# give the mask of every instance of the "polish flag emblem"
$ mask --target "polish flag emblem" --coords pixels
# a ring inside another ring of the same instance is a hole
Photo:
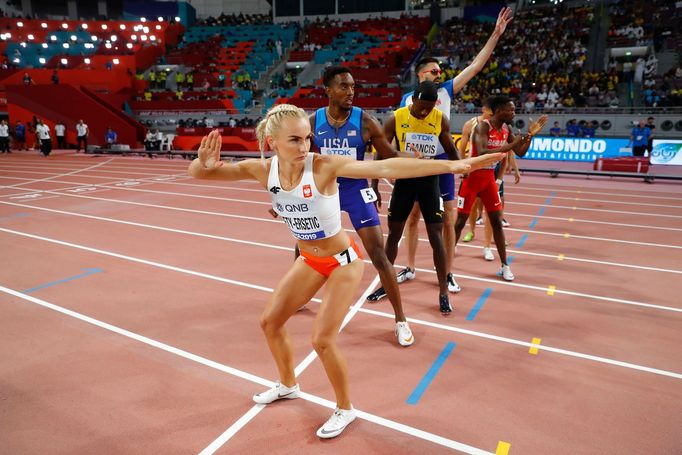
[[[303,196],[306,198],[311,198],[312,196],[312,190],[310,185],[304,185],[302,189],[303,189]]]

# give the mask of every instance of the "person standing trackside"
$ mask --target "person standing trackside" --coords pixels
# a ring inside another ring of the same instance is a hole
[[[26,150],[26,127],[21,121],[17,121],[14,132],[15,138],[15,148],[18,150]]]
[[[10,153],[9,140],[9,127],[6,121],[2,120],[0,123],[0,152],[5,153]]]
[[[651,134],[651,130],[646,126],[643,120],[639,122],[638,126],[633,129],[631,133],[630,140],[631,145],[632,143],[633,156],[638,157],[643,157],[647,148],[648,143],[648,139]]]
[[[83,151],[87,153],[87,138],[89,134],[89,130],[88,125],[84,123],[82,119],[80,119],[76,126],[77,138],[77,148],[76,153],[80,150],[81,146],[81,142],[83,145]]]
[[[48,156],[51,152],[52,148],[52,143],[48,126],[40,120],[37,120],[36,134],[40,142],[40,146],[41,152],[44,156]]]
[[[656,125],[654,123],[654,117],[648,117],[647,120],[646,127],[649,128],[649,129],[651,133],[648,138],[647,147],[648,156],[651,157],[651,155],[653,148],[653,142],[655,134]]]
[[[57,148],[60,149],[65,149],[67,148],[66,144],[65,135],[66,128],[64,124],[60,121],[55,125],[55,133],[57,140]]]

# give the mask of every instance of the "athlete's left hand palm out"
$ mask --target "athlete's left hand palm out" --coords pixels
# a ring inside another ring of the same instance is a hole
[[[198,157],[200,162],[205,169],[215,169],[222,166],[224,163],[220,161],[220,151],[222,142],[220,134],[218,130],[213,130],[208,135],[203,137],[198,152]]]

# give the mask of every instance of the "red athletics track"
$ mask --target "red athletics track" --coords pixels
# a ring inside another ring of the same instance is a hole
[[[671,183],[531,176],[507,187],[508,251],[517,280],[508,284],[497,277],[498,263],[483,261],[480,238],[459,246],[454,268],[463,292],[451,298],[455,314],[445,319],[437,311],[437,291],[428,243],[419,242],[417,279],[401,285],[405,309],[417,342],[407,349],[394,342],[390,303],[366,304],[363,296],[374,288],[377,275],[369,265],[339,342],[349,361],[353,401],[361,416],[339,439],[321,442],[313,433],[330,414],[332,392],[308,342],[316,302],[290,320],[303,399],[255,407],[250,397],[275,381],[276,372],[257,322],[266,297],[290,264],[293,242],[285,227],[268,215],[268,194],[254,183],[193,181],[185,176],[187,161],[57,155],[47,158],[17,153],[0,158],[0,241],[6,265],[0,273],[0,404],[0,445],[5,453],[337,453],[351,449],[359,453],[674,454],[680,451],[679,429],[682,425],[682,279],[682,185]],[[444,350],[452,351],[412,405],[407,402]],[[384,200],[391,188],[383,184]],[[397,264],[406,262],[402,250]]]

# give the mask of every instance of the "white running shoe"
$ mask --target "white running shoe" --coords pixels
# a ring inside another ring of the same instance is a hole
[[[264,392],[254,395],[253,398],[254,402],[261,404],[268,404],[281,399],[294,399],[299,397],[300,389],[299,385],[297,384],[291,388],[283,385],[279,381],[273,387]]]
[[[502,226],[505,228],[507,228],[511,226],[511,225],[506,219],[502,219]]]
[[[484,246],[483,251],[484,259],[487,261],[493,261],[494,259],[494,255],[492,249],[493,248],[485,247]]]
[[[447,276],[447,283],[448,291],[453,293],[457,293],[461,291],[461,288],[456,281],[455,282],[454,276],[452,273],[448,273]]]
[[[324,439],[333,438],[341,434],[348,425],[356,419],[356,411],[352,408],[349,410],[336,409],[330,418],[317,431],[317,436]]]
[[[483,221],[482,217],[478,217],[476,220],[475,224],[478,226],[479,226],[483,225]]]
[[[408,324],[407,321],[402,321],[396,323],[395,333],[397,337],[398,341],[401,346],[411,346],[414,342],[414,337]]]
[[[416,271],[408,267],[406,267],[397,274],[396,278],[398,283],[400,283],[404,282],[408,280],[413,280],[416,276]]]
[[[515,277],[511,270],[510,266],[506,265],[503,265],[501,269],[502,277],[507,281],[512,281],[516,278]]]

